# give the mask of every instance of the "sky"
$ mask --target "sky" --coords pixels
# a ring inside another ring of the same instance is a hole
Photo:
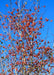
[[[51,33],[54,34],[54,0],[41,0],[41,5],[46,5],[46,13],[43,15],[48,18],[53,20],[53,22],[51,23],[49,22],[47,23],[47,26],[49,26],[49,29],[50,29],[49,31],[50,31],[49,33],[50,33],[50,35],[53,37],[51,34]],[[51,32],[51,33],[50,32]]]
[[[43,34],[44,34],[48,36],[48,38],[47,39],[51,41],[51,43],[53,42],[54,38],[54,0],[40,0],[40,5],[45,5],[46,6],[45,10],[46,9],[44,16],[45,19],[46,17],[50,20],[53,20],[53,22],[50,22],[49,20],[49,22],[45,24],[45,27],[44,30],[45,28],[44,32],[46,29],[46,34],[43,32]],[[51,45],[52,45],[53,44],[51,44]]]

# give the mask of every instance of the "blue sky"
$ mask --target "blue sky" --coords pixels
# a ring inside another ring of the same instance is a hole
[[[41,0],[41,5],[46,5],[46,10],[47,10],[45,14],[43,15],[46,17],[50,19],[53,19],[53,22],[51,24],[49,21],[48,26],[49,26],[52,33],[54,32],[53,29],[54,31],[54,24],[53,26],[54,22],[54,0]]]
[[[47,23],[45,25],[44,31],[46,31],[45,33],[42,33],[46,35],[47,33],[48,33],[48,35],[47,34],[48,38],[47,39],[49,39],[49,41],[53,42],[54,39],[54,0],[40,0],[40,3],[42,7],[42,5],[45,5],[46,7],[45,9],[46,9],[44,16],[43,16],[45,18],[46,17],[49,18],[49,20],[51,20],[52,18],[53,22],[50,22],[50,21]],[[47,32],[47,31],[49,31]],[[48,29],[47,29],[48,28]],[[46,33],[46,34],[45,34]]]

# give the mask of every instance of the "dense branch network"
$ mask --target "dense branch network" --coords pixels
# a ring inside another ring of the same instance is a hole
[[[53,59],[54,61],[53,54],[52,55],[53,48],[52,50],[48,44],[51,42],[42,39],[41,36],[42,33],[40,32],[41,30],[44,26],[44,22],[48,22],[50,20],[46,18],[45,19],[43,22],[43,18],[41,14],[40,15],[40,10],[41,8],[39,2],[40,4],[39,0],[36,1],[34,0],[33,1],[31,0],[30,6],[29,8],[25,7],[29,4],[28,3],[24,1],[24,3],[23,1],[20,9],[20,5],[19,5],[17,0],[15,3],[17,7],[12,9],[9,11],[8,12],[9,15],[3,15],[2,13],[0,14],[4,16],[0,16],[0,24],[1,22],[0,27],[1,31],[0,36],[1,37],[0,40],[0,63],[1,63],[0,67],[1,71],[1,75],[3,74],[8,75],[6,74],[11,75],[31,75],[29,74],[34,75],[39,75],[41,73],[47,73],[51,74],[50,73],[49,67],[51,69],[50,65],[54,62]],[[7,7],[9,7],[7,3],[6,6]],[[47,69],[44,67],[47,66]],[[10,0],[10,4],[11,4],[11,2],[11,0]],[[20,0],[19,0],[19,4],[20,2]],[[11,5],[10,5],[11,8],[12,5]],[[44,8],[46,7],[44,6],[43,6]],[[33,5],[33,9],[32,7]]]

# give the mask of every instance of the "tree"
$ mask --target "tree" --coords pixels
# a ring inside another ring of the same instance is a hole
[[[22,5],[17,4],[20,3],[20,1],[20,0],[19,1],[19,2],[17,0],[15,3],[17,7],[12,9],[11,5],[12,6],[11,0],[10,1],[10,11],[8,11],[8,15],[3,15],[3,17],[1,12],[0,21],[1,22],[0,27],[1,31],[0,32],[0,45],[1,43],[0,48],[0,58],[1,68],[0,66],[1,71],[1,75],[3,74],[8,75],[15,75],[13,74],[18,75],[39,75],[41,73],[50,73],[50,72],[49,68],[52,63],[54,62],[53,60],[54,60],[52,52],[53,52],[53,48],[52,50],[51,48],[48,44],[51,42],[45,40],[40,37],[40,36],[42,33],[40,32],[43,27],[44,27],[44,21],[46,22],[47,22],[50,20],[46,18],[45,19],[43,22],[43,18],[42,15],[41,15],[39,10],[41,9],[40,4],[39,5],[40,1],[39,0],[35,1],[33,1],[35,0],[31,1],[30,5],[32,2],[32,6],[31,5],[28,9],[27,6],[26,8],[28,0],[27,2],[22,2]],[[7,9],[9,6],[7,3],[6,5]],[[44,6],[43,6],[44,8],[46,7]],[[47,66],[46,68],[44,67]],[[33,8],[31,7],[33,6]]]

